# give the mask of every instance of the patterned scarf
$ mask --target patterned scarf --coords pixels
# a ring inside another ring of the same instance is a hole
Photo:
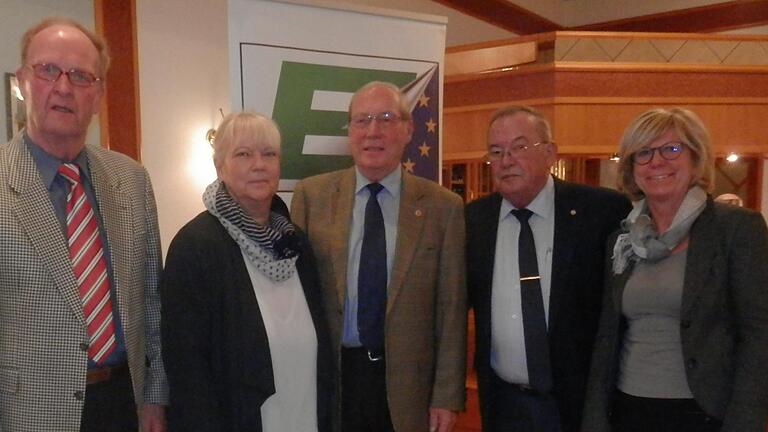
[[[296,270],[295,264],[299,254],[299,241],[294,227],[288,219],[274,212],[270,213],[269,224],[265,226],[257,223],[249,216],[231,196],[222,182],[217,179],[207,187],[203,195],[203,201],[209,213],[216,217],[255,267],[264,275],[275,282],[281,282],[290,278]]]
[[[696,186],[689,189],[668,230],[660,235],[656,231],[651,218],[648,213],[648,207],[645,199],[635,202],[633,209],[622,223],[622,230],[627,231],[619,235],[613,249],[613,274],[622,274],[631,261],[647,260],[649,262],[655,262],[669,256],[671,252],[688,234],[693,223],[706,206],[707,194],[702,188]]]

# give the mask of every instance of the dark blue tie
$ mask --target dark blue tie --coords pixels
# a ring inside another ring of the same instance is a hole
[[[527,209],[512,210],[512,214],[520,221],[520,231],[518,245],[518,252],[522,309],[527,365],[530,387],[539,392],[546,393],[552,389],[552,381],[546,319],[544,310],[534,238],[528,221],[533,212]]]
[[[372,183],[366,186],[370,193],[365,212],[363,240],[361,249],[358,279],[358,327],[361,343],[374,357],[379,357],[383,351],[384,343],[384,326],[386,303],[387,263],[385,229],[381,209],[376,196],[384,187],[378,183]]]

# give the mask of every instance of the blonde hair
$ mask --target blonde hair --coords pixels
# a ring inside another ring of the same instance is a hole
[[[102,80],[106,80],[106,73],[110,64],[110,60],[109,49],[106,41],[100,36],[94,33],[78,22],[70,18],[66,17],[54,16],[56,17],[48,17],[26,30],[21,39],[21,62],[22,66],[26,66],[28,55],[29,46],[33,38],[42,31],[50,27],[58,25],[72,27],[83,33],[91,42],[97,51],[98,55],[98,62],[97,69],[98,77]]]
[[[640,189],[634,179],[634,169],[633,154],[642,148],[648,146],[662,135],[671,130],[676,132],[681,142],[692,151],[693,177],[689,186],[697,185],[710,192],[714,185],[714,163],[709,134],[699,117],[693,111],[676,107],[668,109],[658,108],[649,110],[639,115],[629,124],[624,133],[619,146],[618,189],[628,194],[633,201],[643,198],[644,194]]]
[[[215,167],[220,167],[227,149],[231,144],[243,139],[247,139],[264,144],[276,150],[280,150],[281,135],[276,123],[271,119],[259,113],[247,112],[237,112],[229,114],[225,117],[217,130],[212,144],[214,152],[213,157]]]

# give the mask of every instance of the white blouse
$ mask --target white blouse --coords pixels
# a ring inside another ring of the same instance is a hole
[[[317,432],[317,340],[312,320],[297,271],[291,278],[281,282],[274,282],[259,272],[250,262],[247,256],[243,256],[251,280],[268,337],[272,363],[276,393],[267,399],[261,407],[263,432]]]

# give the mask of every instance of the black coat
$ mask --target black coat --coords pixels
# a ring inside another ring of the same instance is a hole
[[[170,405],[168,411],[169,431],[226,431],[262,431],[260,407],[275,391],[270,351],[266,331],[248,272],[238,245],[214,216],[204,211],[183,227],[171,242],[161,283],[163,357],[170,387]],[[319,432],[330,431],[330,412],[333,402],[332,360],[322,306],[320,286],[311,249],[304,235],[300,232],[301,252],[296,265],[316,332],[318,345],[317,386],[317,409]]]
[[[580,423],[593,343],[600,315],[605,243],[607,238],[631,209],[629,201],[617,192],[606,189],[596,188],[555,180],[555,217],[548,333],[553,379],[553,394],[556,399],[564,432],[578,431]],[[490,358],[491,342],[491,312],[492,284],[499,215],[502,198],[498,192],[470,203],[466,208],[467,256],[467,281],[470,303],[475,313],[476,347],[474,364],[477,372],[483,430],[489,430],[488,420],[490,407],[488,394],[491,374]]]

